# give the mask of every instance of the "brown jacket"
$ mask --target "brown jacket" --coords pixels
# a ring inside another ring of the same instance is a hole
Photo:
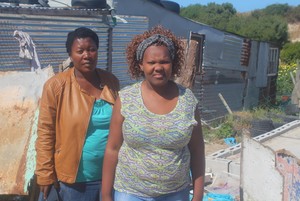
[[[38,126],[38,137],[36,143],[36,149],[37,153],[36,166],[37,183],[40,185],[48,185],[53,183],[58,180],[67,183],[73,183],[75,182],[84,142],[95,98],[89,95],[80,87],[75,78],[74,72],[74,68],[72,68],[56,75],[51,78],[45,83],[40,103]],[[102,83],[104,86],[100,98],[114,105],[119,88],[119,82],[117,78],[109,72],[99,69],[97,69]]]

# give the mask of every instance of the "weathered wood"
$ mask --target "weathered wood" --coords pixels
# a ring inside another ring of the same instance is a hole
[[[197,54],[196,56],[197,50],[198,42],[194,40],[186,41],[188,40],[183,40],[185,48],[185,61],[183,66],[182,67],[181,71],[181,75],[180,77],[176,77],[175,81],[180,84],[188,88],[192,88],[194,83],[196,71],[196,62]]]

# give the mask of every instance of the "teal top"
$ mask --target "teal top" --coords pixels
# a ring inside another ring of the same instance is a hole
[[[83,182],[101,180],[102,178],[102,169],[105,147],[106,147],[109,130],[109,128],[112,112],[112,106],[107,102],[101,99],[95,101],[90,120],[83,149],[79,167],[77,175],[76,182]]]
[[[194,117],[195,111],[198,101],[190,90],[178,85],[179,95],[176,107],[170,113],[162,115],[152,113],[145,106],[142,99],[141,90],[141,81],[131,86],[122,89],[119,94],[121,102],[121,113],[124,118],[122,129],[124,140],[119,152],[114,187],[116,190],[144,197],[155,197],[183,190],[190,185],[190,154],[188,146],[193,129],[197,122]]]

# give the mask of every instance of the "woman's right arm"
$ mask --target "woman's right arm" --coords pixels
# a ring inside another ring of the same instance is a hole
[[[118,156],[119,150],[123,142],[122,127],[122,123],[123,125],[124,118],[121,114],[121,103],[119,97],[118,97],[115,103],[111,120],[110,129],[108,140],[105,152],[102,176],[102,201],[112,201],[112,192],[114,182],[116,166],[118,161]]]
[[[43,88],[42,96],[40,102],[39,115],[37,133],[38,131],[38,136],[36,142],[36,151],[37,153],[35,174],[37,175],[37,182],[40,187],[40,191],[44,193],[44,197],[47,197],[51,185],[57,180],[56,177],[54,163],[54,151],[55,141],[56,109],[56,98],[53,87],[50,82],[46,82]]]

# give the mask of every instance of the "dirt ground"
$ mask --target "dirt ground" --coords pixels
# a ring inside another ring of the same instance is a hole
[[[230,147],[224,143],[226,142],[221,141],[217,141],[215,142],[205,142],[205,155],[207,156],[212,154],[220,150],[225,149]]]

